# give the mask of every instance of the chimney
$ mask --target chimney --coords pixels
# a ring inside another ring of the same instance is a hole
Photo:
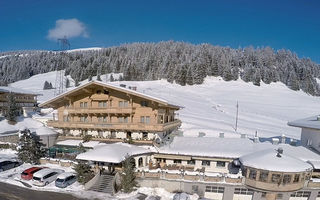
[[[219,138],[224,138],[224,133],[222,132],[220,133],[219,134]]]
[[[285,134],[282,134],[281,139],[281,143],[284,144],[286,143],[286,138]]]
[[[255,136],[253,140],[255,144],[256,143],[259,143],[259,137]]]
[[[272,144],[274,145],[278,145],[279,143],[279,139],[277,138],[272,138]]]

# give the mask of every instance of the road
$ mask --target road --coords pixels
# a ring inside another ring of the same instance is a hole
[[[44,191],[40,191],[32,190],[13,185],[8,184],[4,183],[0,183],[0,200],[84,200],[86,199],[81,199],[73,196],[69,194],[59,193]]]

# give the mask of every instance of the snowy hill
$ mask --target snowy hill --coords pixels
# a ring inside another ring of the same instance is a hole
[[[199,132],[205,132],[207,136],[218,136],[220,132],[224,132],[227,137],[241,133],[252,135],[257,131],[259,136],[267,137],[284,135],[300,139],[300,129],[287,126],[288,121],[313,115],[319,114],[320,106],[319,102],[320,98],[309,95],[301,91],[294,91],[287,88],[284,84],[280,83],[263,84],[259,87],[247,83],[241,80],[225,82],[221,78],[207,77],[203,85],[183,86],[169,83],[165,80],[153,81],[126,81],[120,82],[129,86],[137,86],[137,90],[146,94],[165,99],[173,103],[185,107],[179,113],[179,118],[183,121],[182,128],[186,136],[197,136]],[[54,84],[56,72],[48,72],[50,73],[36,75],[28,79],[13,83],[11,86],[29,90],[43,94],[39,99],[41,102],[53,97],[54,90],[42,90],[44,81],[48,81]],[[239,110],[238,133],[235,133],[235,124],[236,108],[237,100],[239,103]],[[107,76],[101,75],[102,80],[106,82]],[[119,86],[119,82],[111,82]],[[88,82],[83,80],[82,84]],[[118,74],[114,74],[115,79]],[[97,78],[93,77],[94,81]]]

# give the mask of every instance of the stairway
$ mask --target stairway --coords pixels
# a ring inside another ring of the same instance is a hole
[[[113,195],[113,182],[114,176],[112,175],[102,174],[99,178],[98,180],[89,190],[106,193]]]

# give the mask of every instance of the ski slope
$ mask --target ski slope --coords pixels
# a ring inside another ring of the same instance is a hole
[[[256,131],[260,137],[268,137],[284,135],[298,139],[300,138],[300,129],[287,126],[287,122],[293,120],[319,114],[320,110],[320,98],[311,96],[301,91],[293,91],[289,89],[282,83],[273,83],[268,85],[263,83],[258,87],[240,80],[227,82],[218,77],[207,77],[203,85],[183,86],[169,83],[165,80],[151,81],[126,81],[120,82],[130,86],[137,86],[137,91],[167,100],[171,103],[185,107],[178,112],[178,116],[182,121],[182,128],[185,136],[198,136],[198,132],[204,132],[208,137],[212,136],[216,137],[221,132],[225,133],[225,137],[231,137],[240,134],[254,135]],[[56,72],[50,72],[45,74],[36,75],[28,79],[12,83],[10,86],[28,90],[43,94],[37,99],[41,102],[53,97],[54,90],[42,90],[45,81],[55,83]],[[237,101],[239,105],[239,115],[237,132],[235,131],[236,109]],[[105,75],[101,75],[102,81],[105,81],[109,78]],[[119,85],[121,83],[117,81],[111,84]],[[88,82],[83,80],[82,84]],[[115,79],[118,74],[114,74]],[[73,80],[70,84],[73,85]]]

